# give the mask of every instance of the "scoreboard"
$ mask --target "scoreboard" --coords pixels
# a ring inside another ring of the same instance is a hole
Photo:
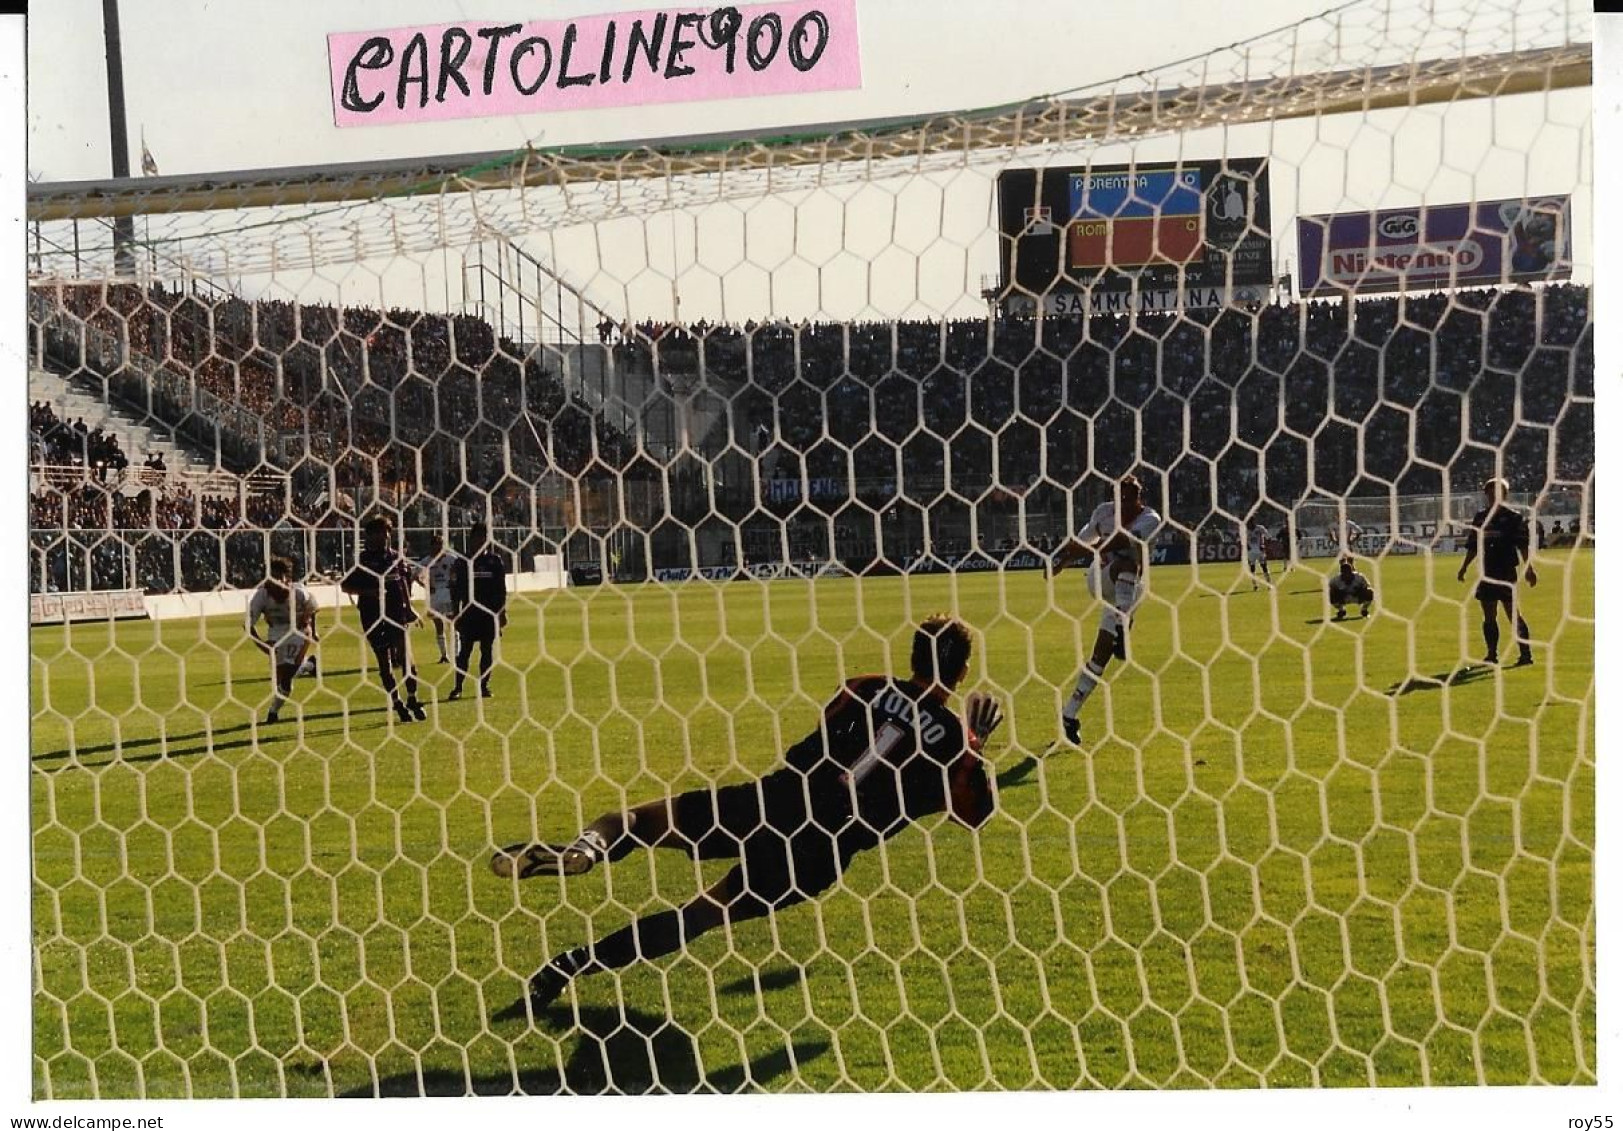
[[[1079,313],[1212,307],[1266,298],[1274,278],[1266,158],[1233,159],[1132,165],[1005,170],[998,180],[1002,303],[1005,308]]]
[[[1074,269],[1141,266],[1153,263],[1188,264],[1200,252],[1203,241],[1204,199],[1199,171],[1160,170],[1135,174],[1110,172],[1072,173],[1069,178],[1071,216],[1068,265]]]

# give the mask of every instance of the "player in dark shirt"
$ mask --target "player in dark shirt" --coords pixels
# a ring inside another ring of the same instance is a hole
[[[588,945],[558,954],[530,980],[528,994],[532,1012],[539,1015],[574,978],[664,956],[712,928],[757,918],[817,896],[836,882],[855,854],[881,843],[923,817],[946,811],[965,827],[977,828],[990,817],[996,801],[979,751],[1002,718],[997,701],[978,693],[969,696],[965,721],[950,710],[946,697],[966,676],[973,641],[967,628],[947,616],[925,620],[914,636],[909,679],[873,675],[850,680],[827,706],[818,728],[785,752],[785,766],[757,780],[663,798],[594,820],[570,846],[514,845],[494,855],[491,869],[504,878],[579,874],[643,847],[674,847],[700,859],[731,858],[741,861],[722,880],[677,910],[655,913]]]
[[[410,653],[407,628],[418,621],[410,597],[414,568],[393,546],[393,521],[382,515],[373,515],[362,526],[363,546],[355,568],[341,581],[341,589],[356,598],[362,629],[377,661],[382,684],[401,723],[426,719],[426,710],[417,698],[417,677]],[[397,667],[402,674],[407,700],[400,700],[395,674]]]
[[[486,524],[476,522],[470,529],[464,557],[454,566],[452,586],[458,649],[455,668],[455,683],[448,699],[459,699],[475,646],[481,646],[480,687],[482,697],[491,698],[490,677],[497,635],[507,624],[506,563],[500,552],[489,540]]]
[[[1482,629],[1487,651],[1484,662],[1497,663],[1500,632],[1497,616],[1498,605],[1504,606],[1506,622],[1514,624],[1519,652],[1517,666],[1533,664],[1530,630],[1515,603],[1515,587],[1523,561],[1527,562],[1524,576],[1530,587],[1537,585],[1537,574],[1530,560],[1530,534],[1527,518],[1503,502],[1508,486],[1505,480],[1494,478],[1483,484],[1488,505],[1473,516],[1468,534],[1465,558],[1458,573],[1458,580],[1464,581],[1469,567],[1481,552],[1482,576],[1474,593],[1483,611]]]

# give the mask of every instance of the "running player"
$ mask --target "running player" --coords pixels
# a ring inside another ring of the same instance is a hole
[[[1104,675],[1111,658],[1127,660],[1126,639],[1133,612],[1143,596],[1141,581],[1145,567],[1145,548],[1161,523],[1160,515],[1142,501],[1142,484],[1131,474],[1118,484],[1119,503],[1107,502],[1096,508],[1087,525],[1057,551],[1050,568],[1056,576],[1074,562],[1090,564],[1097,558],[1099,575],[1097,583],[1090,574],[1090,589],[1097,584],[1106,602],[1092,653],[1062,711],[1061,722],[1066,740],[1081,745],[1079,712]]]
[[[270,561],[269,576],[256,589],[249,602],[247,612],[247,632],[253,643],[272,658],[273,688],[271,704],[264,722],[269,725],[278,722],[280,706],[291,693],[294,680],[305,663],[311,643],[317,639],[315,628],[315,600],[306,587],[293,581],[293,563],[287,557],[275,557]],[[266,620],[266,636],[262,639],[257,632],[259,619]]]
[[[558,954],[530,979],[527,996],[533,1013],[540,1014],[575,978],[671,954],[707,930],[764,916],[817,896],[836,883],[856,854],[876,846],[926,816],[946,811],[960,824],[976,829],[990,817],[996,800],[979,751],[1002,720],[998,702],[977,693],[968,697],[966,721],[950,710],[946,697],[966,676],[973,643],[968,628],[947,616],[926,619],[913,636],[910,677],[869,676],[850,680],[826,707],[818,727],[785,753],[785,766],[761,779],[668,797],[601,816],[567,846],[515,845],[494,855],[490,866],[502,878],[574,875],[622,858],[638,848],[671,847],[701,859],[739,859],[727,876],[679,909],[652,914],[593,943]]]

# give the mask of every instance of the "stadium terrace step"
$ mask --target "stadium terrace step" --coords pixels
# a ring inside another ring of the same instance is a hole
[[[154,452],[161,455],[166,465],[173,469],[208,470],[212,462],[176,442],[172,433],[154,428],[137,420],[130,414],[102,399],[75,386],[64,376],[39,368],[31,368],[29,375],[29,403],[43,400],[52,406],[58,417],[68,421],[82,419],[89,429],[101,428],[115,437],[132,464],[139,465]]]

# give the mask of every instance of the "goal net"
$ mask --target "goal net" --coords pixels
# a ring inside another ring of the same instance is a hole
[[[1209,56],[1019,105],[765,139],[512,153],[507,159],[29,189],[33,1075],[38,1098],[1594,1083],[1596,1076],[1590,14],[1562,2],[1358,3]],[[944,611],[976,638],[963,692],[995,694],[1008,716],[985,749],[998,808],[975,832],[933,816],[853,859],[836,885],[790,908],[689,938],[676,954],[581,978],[537,1019],[524,1008],[526,981],[551,957],[688,902],[734,863],[656,848],[564,880],[492,875],[491,854],[508,843],[570,843],[596,816],[668,795],[753,781],[776,768],[848,678],[907,669],[915,626]],[[378,514],[411,560],[474,551],[484,522],[508,571],[506,617],[488,678],[432,620],[437,583],[426,565],[407,630],[424,718],[392,705],[354,597],[343,588]],[[1098,645],[1113,613],[1077,570],[1048,569],[1130,473],[1157,514],[1130,628]],[[243,630],[251,596],[281,558],[312,595],[317,642],[276,710],[271,662]],[[1344,553],[1373,592],[1336,606],[1329,587]],[[1479,596],[1508,552],[1516,614]],[[1528,536],[1480,516],[1491,479]]]

